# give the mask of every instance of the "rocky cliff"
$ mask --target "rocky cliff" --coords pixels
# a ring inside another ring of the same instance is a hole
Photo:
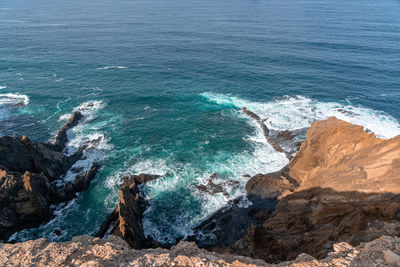
[[[54,242],[49,243],[44,239],[34,240],[16,244],[0,244],[0,266],[79,266],[83,267],[94,266],[188,266],[204,267],[225,266],[239,267],[272,266],[280,267],[289,266],[293,267],[352,266],[358,267],[373,266],[400,266],[400,239],[396,237],[382,237],[373,241],[354,247],[345,242],[334,244],[332,252],[328,254],[326,258],[318,260],[308,254],[302,254],[292,261],[275,264],[269,264],[263,261],[246,257],[215,253],[200,249],[193,243],[183,241],[170,249],[145,249],[139,250],[131,249],[128,244],[118,237],[112,237],[101,239],[88,236],[79,236],[68,242],[58,243]]]
[[[82,119],[82,114],[78,112],[74,112],[70,119],[57,134],[55,143],[42,143],[31,141],[27,136],[0,136],[0,240],[7,240],[12,233],[27,228],[35,227],[48,220],[52,217],[52,211],[50,205],[68,201],[76,197],[76,193],[86,190],[89,186],[92,179],[95,177],[98,167],[96,163],[87,171],[79,175],[77,175],[74,182],[68,182],[59,189],[53,182],[58,179],[70,169],[75,162],[82,158],[86,145],[81,146],[79,150],[70,156],[62,153],[67,142],[67,131],[78,124],[80,119]]]
[[[232,205],[219,211],[211,217],[208,224],[202,224],[197,229],[196,241],[200,246],[214,251],[234,253],[262,259],[268,262],[278,262],[295,259],[300,253],[306,253],[318,258],[326,257],[334,248],[334,243],[347,242],[354,246],[370,241],[385,235],[400,236],[400,197],[399,193],[400,179],[400,136],[387,140],[376,138],[374,134],[365,132],[363,128],[334,118],[330,118],[326,120],[315,122],[307,133],[306,138],[296,156],[279,172],[268,174],[259,174],[251,178],[247,184],[247,199],[258,201],[246,207]],[[229,229],[224,230],[226,218],[233,218],[240,223],[229,224]],[[203,235],[213,236],[213,242],[204,242]],[[273,200],[278,201],[273,212],[268,205]],[[246,233],[232,239],[231,233],[242,233]]]

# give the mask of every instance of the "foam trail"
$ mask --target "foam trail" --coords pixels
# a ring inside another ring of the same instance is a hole
[[[107,66],[103,67],[96,68],[97,70],[101,70],[114,69],[125,69],[129,67],[123,66]]]
[[[209,101],[229,107],[236,108],[246,107],[264,119],[268,128],[278,130],[292,130],[304,128],[309,128],[314,121],[319,120],[326,119],[331,116],[333,116],[351,123],[364,126],[365,129],[374,132],[379,138],[392,138],[400,133],[400,125],[398,121],[390,115],[383,112],[363,107],[333,102],[321,102],[302,96],[297,96],[293,97],[287,96],[265,103],[248,101],[237,97],[221,94],[207,92],[200,94]]]
[[[7,88],[7,86],[0,86],[0,90]]]
[[[26,95],[15,93],[7,93],[5,94],[0,94],[0,107],[5,106],[25,106],[29,104],[29,97]]]

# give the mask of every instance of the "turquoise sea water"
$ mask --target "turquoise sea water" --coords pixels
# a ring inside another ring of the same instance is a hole
[[[392,137],[400,133],[400,2],[395,0],[300,0],[284,1],[234,0],[228,1],[212,0],[89,1],[67,0],[1,0],[0,5],[0,135],[23,134],[40,141],[51,140],[56,130],[66,121],[73,110],[82,110],[86,120],[70,133],[69,154],[84,140],[101,138],[101,143],[76,164],[88,169],[93,161],[102,161],[102,167],[91,187],[74,201],[56,208],[55,219],[38,228],[23,231],[13,236],[14,240],[43,237],[53,240],[67,240],[76,235],[95,233],[108,213],[117,205],[119,180],[124,175],[143,172],[164,175],[161,179],[151,183],[145,189],[151,205],[144,218],[145,231],[160,241],[170,241],[181,235],[190,234],[190,229],[233,198],[243,194],[247,178],[242,175],[276,171],[287,163],[285,156],[275,152],[266,142],[257,126],[240,112],[240,107],[245,106],[261,115],[269,127],[275,129],[296,129],[310,126],[312,121],[334,115],[342,119],[365,126],[380,137]],[[212,173],[217,173],[220,180],[234,179],[242,184],[239,188],[227,188],[231,196],[202,194],[194,186],[205,182]],[[64,180],[72,179],[75,173],[68,173]],[[61,229],[61,237],[55,234],[53,229]]]

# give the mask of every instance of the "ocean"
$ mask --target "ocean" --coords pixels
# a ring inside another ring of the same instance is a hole
[[[400,2],[396,0],[292,0],[288,1],[274,0],[148,0],[85,1],[71,0],[2,0],[0,4],[0,135],[26,135],[37,141],[51,141],[57,130],[66,122],[73,111],[80,110],[86,118],[70,132],[67,153],[73,153],[83,141],[98,139],[99,143],[85,154],[75,167],[89,168],[93,162],[101,162],[101,168],[89,190],[80,194],[74,201],[54,207],[55,215],[53,219],[37,228],[24,230],[13,235],[10,242],[42,237],[55,241],[68,240],[77,235],[88,234],[94,235],[109,212],[117,205],[119,180],[125,175],[144,173],[163,175],[143,188],[151,205],[144,215],[143,224],[146,233],[161,242],[173,242],[177,237],[191,234],[191,229],[234,198],[245,194],[246,175],[277,171],[288,163],[287,157],[271,148],[257,125],[239,110],[244,106],[260,115],[271,130],[292,130],[310,127],[312,122],[332,116],[361,125],[381,138],[390,138],[400,134]],[[231,180],[239,182],[239,186],[226,186],[227,194],[208,195],[198,190],[195,185],[204,184],[214,172],[220,182]],[[71,180],[76,173],[70,170],[62,180]]]

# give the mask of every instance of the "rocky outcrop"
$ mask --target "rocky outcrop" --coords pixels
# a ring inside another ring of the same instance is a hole
[[[25,136],[20,137],[16,135],[12,136],[0,136],[0,168],[12,172],[24,173],[26,171],[33,173],[43,173],[48,179],[52,181],[58,178],[68,170],[77,160],[81,158],[83,149],[78,151],[70,157],[60,152],[54,150],[51,144],[34,142]]]
[[[249,225],[231,224],[223,231],[235,233],[243,232],[243,225],[247,229],[242,237],[236,238],[229,243],[223,241],[226,237],[222,235],[214,234],[214,245],[204,244],[197,237],[197,244],[218,251],[225,251],[253,257],[276,263],[286,260],[294,260],[300,253],[306,253],[318,258],[326,257],[334,248],[334,243],[347,242],[354,246],[387,235],[400,236],[400,198],[399,194],[400,180],[400,136],[387,140],[376,138],[374,134],[365,132],[363,128],[334,118],[329,119],[313,123],[299,151],[286,167],[276,173],[256,175],[249,180],[246,187],[248,200],[258,196],[260,203],[268,203],[272,198],[278,201],[274,211],[258,205],[259,213],[264,211],[264,215],[252,220]],[[232,211],[226,208],[211,216],[214,231],[223,226],[223,221]],[[240,213],[251,216],[250,211],[255,208],[250,205]],[[200,231],[208,233],[204,226]]]
[[[228,205],[220,209],[199,225],[193,229],[194,236],[188,237],[188,240],[194,240],[200,247],[214,250],[224,252],[231,247],[241,238],[246,234],[246,230],[252,225],[258,225],[266,220],[274,210],[276,205],[276,200],[272,198],[264,199],[254,195],[239,197],[233,200],[229,201]]]
[[[265,137],[267,141],[277,152],[284,153],[289,160],[291,157],[291,155],[280,146],[274,139],[270,137],[270,131],[266,125],[265,125],[263,120],[256,114],[245,107],[242,108],[242,109],[244,113],[255,120],[260,126],[263,131]]]
[[[68,142],[67,131],[72,128],[78,125],[79,121],[83,118],[83,116],[80,112],[76,111],[72,115],[68,122],[59,130],[56,136],[55,141],[53,145],[54,149],[58,151],[63,151],[67,142]]]
[[[66,131],[77,124],[78,120],[83,117],[79,112],[75,112],[69,121],[60,131],[56,139],[56,145],[31,141],[28,137],[24,136],[21,139],[18,135],[0,137],[0,240],[7,240],[12,233],[27,228],[35,227],[53,217],[50,205],[71,200],[76,197],[76,193],[85,190],[89,187],[90,181],[95,177],[98,167],[95,163],[90,170],[76,177],[74,182],[69,182],[65,186],[57,187],[53,182],[68,171],[75,162],[82,157],[85,146],[82,146],[77,152],[70,156],[60,153],[64,148],[66,141]]]
[[[154,175],[141,174],[122,178],[120,188],[120,195],[117,208],[107,217],[96,236],[101,237],[108,235],[118,236],[124,239],[132,248],[139,249],[159,246],[150,237],[146,238],[144,234],[142,223],[142,215],[146,208],[147,203],[142,196],[140,190],[139,185],[158,178],[160,176]]]
[[[77,193],[82,192],[88,189],[92,180],[94,179],[97,173],[99,166],[96,162],[90,167],[92,168],[81,174],[76,176],[74,182],[68,182],[63,186],[61,188],[57,188],[55,185],[51,187],[51,197],[52,203],[57,204],[57,203],[66,202],[71,200],[77,197]]]
[[[196,187],[198,190],[208,194],[213,195],[219,193],[223,193],[224,196],[229,197],[229,194],[227,190],[226,191],[226,186],[230,186],[234,188],[239,186],[240,183],[237,181],[231,180],[218,183],[214,180],[218,177],[217,176],[214,172],[209,178],[206,185],[202,184],[196,185]]]
[[[277,172],[266,174],[258,174],[254,176],[247,182],[246,186],[246,190],[248,195],[254,195],[259,197],[263,199],[272,198],[278,198],[284,193],[288,191],[292,192],[299,186],[298,182],[289,175],[289,167],[284,167],[283,169]]]
[[[269,262],[278,262],[295,259],[300,253],[306,253],[318,258],[323,258],[332,250],[334,243],[345,242],[355,246],[363,242],[370,241],[384,235],[400,236],[400,196],[395,194],[369,194],[357,192],[338,192],[331,189],[312,188],[307,190],[293,193],[279,200],[276,210],[262,225],[255,225],[249,227],[245,236],[235,243],[232,251],[239,254],[263,259]]]
[[[288,266],[294,267],[351,266],[355,267],[376,266],[399,266],[400,250],[400,239],[396,237],[383,237],[367,243],[362,243],[356,247],[344,242],[334,244],[332,252],[328,254],[326,258],[318,260],[308,254],[302,254],[292,261],[275,264],[269,264],[263,261],[246,257],[215,253],[200,249],[194,243],[182,242],[170,249],[148,249],[138,250],[130,249],[127,243],[117,237],[112,237],[101,239],[88,236],[81,236],[73,238],[70,242],[55,243],[57,242],[48,243],[44,238],[15,244],[0,244],[0,265],[5,266],[105,266],[208,266],[212,267],[223,266],[242,267],[269,266],[281,267]]]
[[[339,191],[356,191],[369,193],[384,192],[400,193],[400,161],[400,135],[389,140],[376,138],[374,134],[365,132],[362,126],[354,125],[332,117],[326,120],[315,122],[307,133],[306,139],[296,157],[290,164],[290,168],[289,175],[299,182],[300,186],[297,190],[302,190],[314,187],[329,188]]]

